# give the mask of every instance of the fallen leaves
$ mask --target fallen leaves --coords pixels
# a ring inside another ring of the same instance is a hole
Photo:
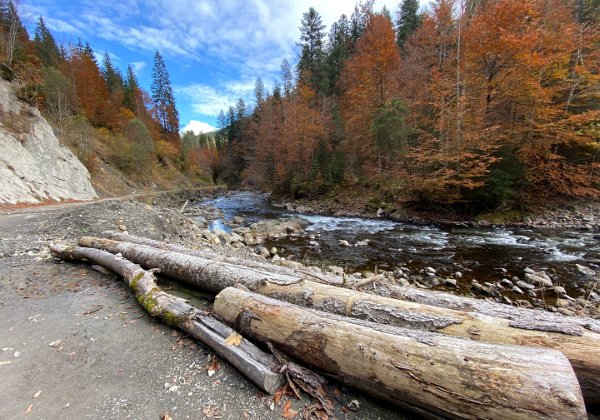
[[[36,392],[33,396],[34,399],[38,398],[41,395],[42,391],[40,390]]]
[[[172,417],[171,417],[169,412],[165,412],[161,414],[160,419],[163,420],[172,420]]]
[[[6,365],[11,364],[11,361],[0,361],[0,366],[2,366]]]
[[[27,415],[31,413],[33,408],[33,404],[30,404],[27,408],[24,413],[24,415]]]
[[[284,405],[281,417],[285,419],[291,419],[297,416],[298,412],[292,409],[292,405],[291,400],[288,400]]]
[[[212,361],[207,368],[207,372],[209,377],[211,377],[218,371],[220,366],[218,361],[216,357],[214,357],[213,356]]]
[[[225,340],[225,344],[229,346],[233,345],[238,347],[241,343],[243,337],[239,334],[237,332],[233,331]]]

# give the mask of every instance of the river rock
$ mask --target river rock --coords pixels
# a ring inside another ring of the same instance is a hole
[[[349,247],[351,246],[349,242],[346,240],[341,239],[343,240],[338,240],[339,247],[340,246]]]
[[[553,285],[552,281],[545,277],[535,274],[526,273],[525,276],[526,280],[530,283],[545,287],[552,287]]]
[[[269,251],[270,255],[274,256],[278,254],[278,249],[276,247],[272,247]]]
[[[491,296],[492,294],[492,289],[489,287],[482,285],[475,280],[471,283],[471,287],[473,291],[477,293],[482,295]]]
[[[367,239],[360,241],[356,242],[355,246],[366,246],[368,245],[370,241],[369,239]]]
[[[516,293],[520,294],[524,294],[523,290],[517,286],[515,285],[514,285],[511,290]]]
[[[535,288],[535,286],[522,280],[518,280],[516,283],[516,287],[517,285],[520,289],[527,290],[531,290]]]
[[[504,287],[511,288],[513,286],[513,282],[510,280],[506,278],[504,278],[500,281],[500,285],[502,285]]]
[[[595,275],[595,271],[590,268],[579,264],[575,264],[575,267],[577,271],[585,276],[590,277]]]
[[[282,258],[277,255],[274,255],[272,259],[272,262],[275,263],[279,262]]]
[[[457,284],[457,280],[452,278],[445,278],[444,281],[444,285],[448,286],[449,287],[458,287]]]
[[[234,216],[232,220],[234,224],[240,225],[244,223],[244,218],[240,216]]]
[[[560,286],[554,286],[553,289],[557,296],[562,297],[567,295],[567,293],[564,287]]]
[[[454,273],[454,277],[458,279],[461,279],[463,276],[462,272],[458,271]]]
[[[260,246],[256,248],[255,251],[257,254],[262,256],[266,258],[270,256],[271,255],[269,251],[266,247],[262,246]]]

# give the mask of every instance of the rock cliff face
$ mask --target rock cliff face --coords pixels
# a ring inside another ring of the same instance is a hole
[[[59,201],[71,199],[76,200],[89,200],[96,197],[96,193],[90,182],[90,174],[73,153],[59,143],[51,127],[36,109],[22,102],[16,97],[14,85],[0,79],[0,204],[33,203],[50,200]]]

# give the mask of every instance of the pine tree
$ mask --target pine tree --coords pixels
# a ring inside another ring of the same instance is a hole
[[[43,18],[39,16],[38,22],[35,28],[34,38],[34,42],[38,55],[42,61],[43,65],[46,67],[58,67],[62,60],[61,54],[54,38],[50,31],[47,27]]]
[[[342,68],[345,61],[350,55],[350,50],[352,46],[352,40],[350,24],[346,15],[342,15],[337,22],[332,25],[329,35],[329,47],[327,57],[327,64],[329,84],[328,94],[335,93],[337,82]]]
[[[418,14],[419,2],[418,0],[403,0],[400,8],[397,14],[397,37],[396,41],[398,46],[402,47],[415,30],[419,27],[421,19]]]
[[[263,102],[266,98],[266,96],[264,84],[261,77],[259,77],[256,79],[254,91],[256,103],[256,108],[259,109],[262,105]]]
[[[176,108],[174,95],[166,65],[159,51],[156,51],[154,58],[154,66],[152,75],[153,79],[151,87],[151,95],[156,107],[155,111],[157,119],[161,126],[163,131],[170,134],[178,133],[179,129],[178,112]]]
[[[120,71],[116,68],[112,62],[108,53],[106,52],[103,58],[103,67],[101,71],[106,83],[110,93],[113,93],[124,89],[124,82],[123,77]]]
[[[124,100],[123,105],[140,118],[140,109],[138,99],[139,95],[139,85],[136,76],[130,64],[127,70],[127,78],[125,83],[124,94]]]
[[[281,76],[283,87],[283,93],[286,98],[289,98],[292,92],[293,86],[293,77],[291,67],[287,59],[284,59],[281,64]]]
[[[301,80],[309,84],[316,92],[322,92],[326,90],[327,83],[326,79],[324,57],[325,59],[323,40],[325,36],[325,26],[322,22],[321,17],[312,6],[303,16],[300,29],[301,33],[301,42],[299,45],[301,48],[301,56],[298,65],[298,72]]]

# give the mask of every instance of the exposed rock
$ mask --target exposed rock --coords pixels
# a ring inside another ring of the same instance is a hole
[[[68,148],[61,146],[52,129],[37,109],[29,106],[17,99],[14,86],[10,83],[0,79],[0,204],[33,203],[50,200],[59,201],[72,199],[86,201],[96,197],[96,193],[90,182],[90,173]]]
[[[552,281],[545,277],[539,276],[541,275],[527,273],[525,276],[526,279],[529,283],[545,287],[552,287],[553,285]]]
[[[266,258],[270,256],[270,252],[269,251],[266,247],[262,246],[260,246],[256,248],[255,251],[257,254],[262,256]]]
[[[500,284],[504,287],[511,288],[513,286],[513,282],[510,280],[506,278],[503,278],[500,282]]]
[[[575,264],[575,269],[576,267],[577,271],[586,276],[590,277],[595,275],[595,271],[590,268],[579,264]]]
[[[449,287],[457,287],[457,280],[452,278],[445,278],[444,281],[444,285],[448,286]]]
[[[234,216],[232,220],[234,224],[240,225],[244,223],[244,218],[240,216]]]
[[[356,242],[355,246],[366,246],[368,245],[370,241],[369,239],[367,239],[360,241]]]
[[[278,249],[276,247],[272,247],[269,251],[270,255],[273,255],[274,256],[278,254]]]
[[[524,294],[523,290],[517,286],[516,285],[512,287],[512,291],[519,294]]]
[[[339,247],[340,246],[349,247],[351,246],[349,242],[346,240],[338,240]]]

